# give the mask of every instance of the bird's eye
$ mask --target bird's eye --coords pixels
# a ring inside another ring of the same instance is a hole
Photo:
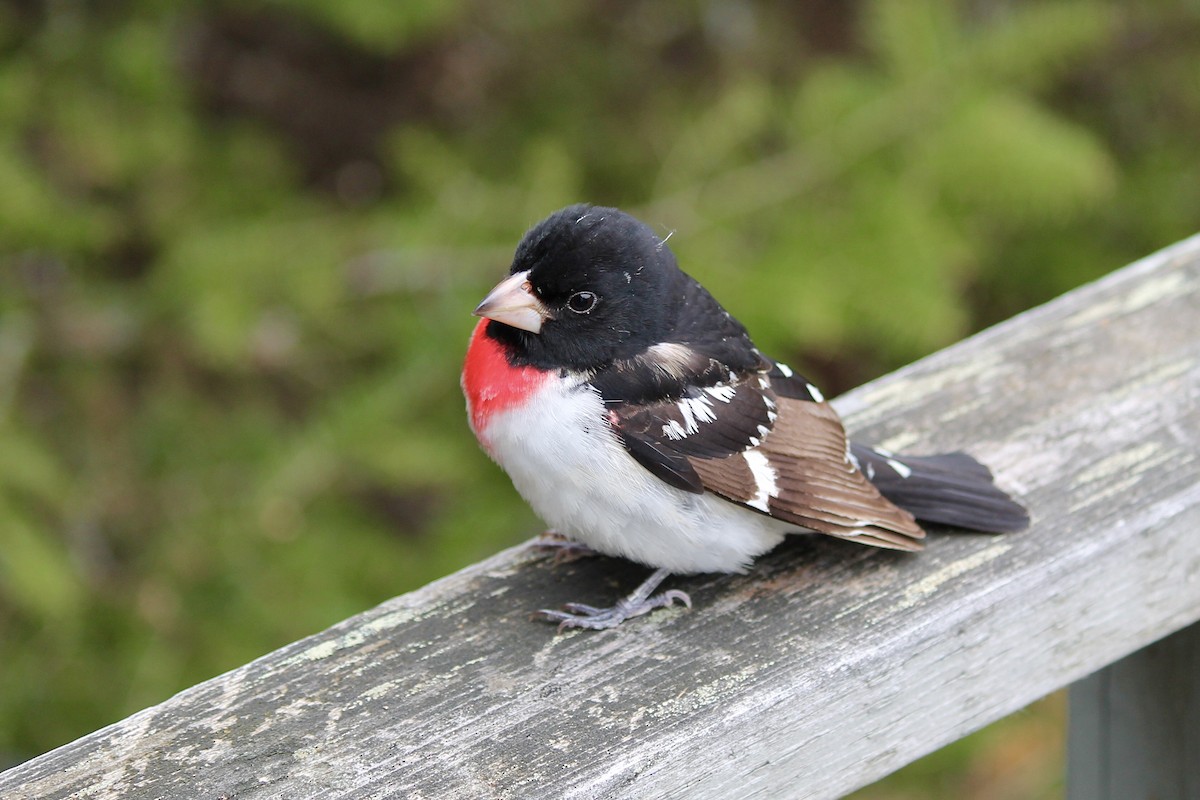
[[[598,298],[594,293],[586,291],[581,291],[572,294],[567,303],[568,308],[572,311],[579,314],[585,314],[590,312],[596,304]]]

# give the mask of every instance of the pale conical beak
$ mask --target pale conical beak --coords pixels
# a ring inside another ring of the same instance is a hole
[[[553,318],[541,301],[533,294],[531,286],[528,281],[528,270],[512,275],[497,285],[474,310],[473,315],[487,318],[507,325],[537,334],[545,320]]]

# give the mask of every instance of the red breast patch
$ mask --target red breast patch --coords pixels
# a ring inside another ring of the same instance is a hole
[[[465,360],[462,376],[462,387],[467,399],[471,427],[484,447],[489,448],[483,432],[495,414],[525,401],[550,377],[552,373],[527,366],[515,367],[508,362],[501,344],[484,333],[489,320],[483,318],[474,329]]]

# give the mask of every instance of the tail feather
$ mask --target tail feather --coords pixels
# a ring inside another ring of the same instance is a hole
[[[994,485],[990,470],[967,454],[960,452],[928,456],[900,456],[858,444],[851,444],[851,454],[868,478],[888,500],[911,513],[920,521],[991,532],[1010,532],[1026,529],[1031,521],[1027,510]]]

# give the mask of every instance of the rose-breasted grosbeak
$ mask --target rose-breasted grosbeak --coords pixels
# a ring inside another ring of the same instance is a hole
[[[925,534],[916,519],[985,531],[1014,531],[1028,526],[1027,511],[994,486],[988,469],[964,453],[904,458],[848,441],[839,418],[816,387],[782,363],[760,354],[746,331],[698,282],[680,270],[666,243],[647,226],[617,209],[577,205],[558,211],[531,229],[517,247],[509,274],[473,312],[482,318],[471,338],[462,377],[471,427],[485,450],[505,470],[522,496],[553,529],[601,553],[632,559],[656,570],[634,593],[606,610],[571,603],[564,611],[538,611],[538,616],[566,627],[607,628],[678,599],[691,605],[683,592],[652,593],[669,573],[739,572],[792,532],[817,532],[882,548],[918,550]]]

